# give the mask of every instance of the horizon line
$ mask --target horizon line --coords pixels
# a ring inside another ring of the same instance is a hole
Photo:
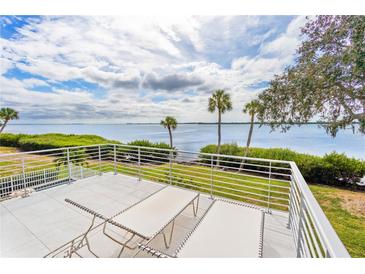
[[[83,122],[79,122],[71,123],[73,122],[69,123],[16,123],[8,124],[8,126],[15,125],[136,125],[141,124],[139,125],[148,124],[160,124],[160,122],[136,122],[114,123],[101,123]],[[284,123],[280,123],[283,124],[291,124],[295,125],[300,124],[300,125],[313,124],[330,124],[327,122],[322,122],[318,121],[316,122],[306,122]],[[219,124],[216,122],[179,122],[176,124],[208,124],[206,125],[213,124]],[[220,124],[250,124],[250,122],[223,122]],[[261,123],[259,122],[255,122],[252,124],[265,125],[269,125],[270,123],[269,122],[265,122]],[[358,122],[354,122],[351,124],[358,124]],[[275,124],[281,124],[279,123],[272,123]]]

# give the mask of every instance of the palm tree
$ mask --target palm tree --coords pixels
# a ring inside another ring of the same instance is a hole
[[[175,130],[177,126],[177,122],[175,118],[170,116],[168,116],[163,120],[161,120],[160,124],[165,128],[167,128],[169,133],[170,143],[170,147],[173,148],[172,134],[172,130]]]
[[[257,113],[260,106],[258,100],[253,100],[245,105],[243,109],[243,113],[248,113],[250,116],[250,126],[248,135],[247,140],[246,147],[244,155],[244,157],[247,157],[249,150],[250,145],[253,131],[254,121],[256,113]],[[243,167],[244,161],[243,159],[240,168],[240,169]]]
[[[227,111],[233,110],[232,109],[232,104],[230,94],[227,93],[223,90],[215,90],[212,95],[209,99],[208,106],[208,111],[212,113],[216,110],[218,111],[218,139],[217,150],[217,154],[220,154],[221,138],[221,115]],[[217,159],[217,165],[219,165],[219,159]]]
[[[3,121],[0,129],[0,133],[2,132],[7,124],[10,120],[19,119],[18,112],[11,108],[1,108],[0,113],[0,120],[2,120]]]

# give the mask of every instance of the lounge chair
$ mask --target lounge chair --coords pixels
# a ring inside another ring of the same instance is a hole
[[[185,258],[198,257],[262,257],[263,243],[264,211],[258,208],[241,203],[220,199],[216,199],[210,206],[204,215],[192,231],[188,235],[176,251],[172,257]],[[157,257],[171,257],[166,254],[152,248],[147,245],[140,244],[139,248]]]
[[[147,245],[157,234],[162,234],[166,248],[169,248],[172,239],[174,228],[175,218],[190,205],[192,205],[194,216],[196,216],[199,202],[199,193],[176,187],[168,186],[159,190],[151,195],[122,211],[118,214],[110,218],[108,218],[77,203],[66,198],[65,201],[93,215],[93,219],[91,225],[84,234],[79,246],[74,247],[70,254],[75,253],[80,256],[77,252],[78,249],[86,245],[90,252],[97,257],[96,253],[92,251],[86,235],[93,229],[95,222],[95,218],[99,218],[105,221],[103,229],[103,233],[112,240],[122,246],[118,256],[120,257],[125,248],[133,250],[137,248],[138,244],[130,245],[131,241],[135,238],[139,238],[136,243],[140,243],[147,241]],[[124,241],[119,240],[107,232],[107,228],[110,224],[126,232],[131,235]],[[170,224],[172,225],[169,239],[167,239],[164,230]],[[196,200],[196,206],[194,202]]]

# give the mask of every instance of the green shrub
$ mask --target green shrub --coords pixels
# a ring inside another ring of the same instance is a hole
[[[323,173],[325,175],[323,179],[324,180],[327,178],[334,178],[338,179],[334,182],[341,185],[343,182],[352,184],[356,182],[358,178],[363,176],[365,173],[365,162],[353,158],[349,158],[344,154],[340,154],[332,152],[334,153],[327,154],[323,157],[324,165]],[[328,180],[325,184],[331,184]]]
[[[363,176],[365,175],[365,162],[354,158],[350,158],[345,155],[334,152],[324,155],[323,157],[300,153],[298,153],[289,149],[275,148],[250,148],[248,155],[248,157],[256,158],[280,160],[293,161],[296,163],[306,181],[310,183],[314,183],[350,187],[354,186],[357,181]],[[221,146],[221,154],[228,155],[243,156],[245,147],[240,147],[236,144],[225,144]],[[221,165],[238,168],[241,161],[238,158],[237,160],[229,159],[229,161],[234,163],[227,164],[223,162],[229,158],[220,157]],[[202,153],[216,153],[216,145],[208,145],[200,149]],[[206,162],[208,161],[207,156],[202,156],[201,160]],[[254,163],[254,161],[250,161],[250,163]]]
[[[129,142],[128,145],[135,146],[139,146],[155,148],[168,149],[170,149],[170,146],[168,144],[160,142],[161,143],[154,143],[148,140],[134,140],[136,141]]]
[[[128,145],[133,146],[139,146],[144,147],[141,151],[141,162],[144,163],[153,163],[151,162],[160,163],[164,163],[169,161],[170,150],[169,152],[170,147],[168,144],[164,143],[154,143],[147,140],[134,140],[136,141],[129,142]],[[121,148],[121,150],[124,150],[126,154],[136,155],[137,154],[137,150],[133,148]],[[136,161],[139,159],[135,157],[131,160]],[[176,152],[174,152],[172,156],[176,158]],[[160,150],[156,150],[155,148],[162,149]],[[149,148],[154,148],[152,149],[147,149]]]
[[[5,133],[1,133],[0,136],[0,145],[3,146],[17,147],[19,143],[19,139],[27,135],[23,134],[17,134]]]
[[[8,133],[6,134],[0,134],[0,145],[7,146],[14,146],[19,148],[25,151],[29,151],[47,149],[67,147],[82,146],[111,143],[118,143],[120,142],[108,140],[102,137],[95,135],[86,135],[64,134],[55,133],[41,134],[32,135],[24,134],[12,134]]]

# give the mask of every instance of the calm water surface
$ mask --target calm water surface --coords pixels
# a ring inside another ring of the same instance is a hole
[[[340,152],[358,158],[365,159],[365,135],[353,134],[351,129],[339,132],[335,139],[327,135],[324,129],[320,128],[316,125],[302,125],[301,127],[295,126],[290,129],[287,133],[282,133],[278,131],[270,132],[270,128],[266,126],[259,127],[255,125],[252,141],[252,146],[269,148],[270,147],[276,147],[289,148],[299,152],[320,155],[334,151]],[[17,125],[11,124],[6,127],[5,132],[18,133],[38,134],[42,133],[93,134],[99,135],[109,139],[118,140],[124,142],[140,139],[147,139],[156,142],[169,142],[167,130],[157,124],[127,125],[128,124],[110,125],[91,124],[49,125]],[[180,124],[177,129],[173,132],[174,144],[178,149],[190,151],[198,151],[203,146],[207,144],[216,143],[217,139],[217,125],[202,125]],[[244,145],[246,141],[249,125],[243,124],[226,124],[222,126],[222,143],[236,143],[240,145]]]

